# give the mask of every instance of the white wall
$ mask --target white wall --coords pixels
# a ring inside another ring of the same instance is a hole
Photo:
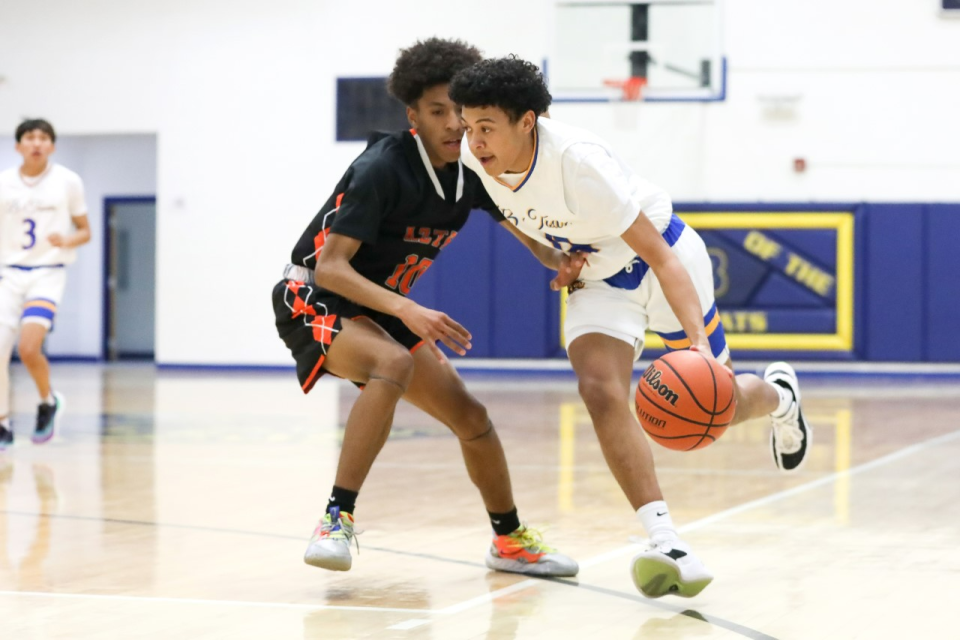
[[[22,116],[43,114],[65,134],[157,133],[158,254],[157,355],[159,362],[288,364],[289,359],[275,333],[268,295],[297,237],[361,146],[334,143],[334,85],[337,75],[386,75],[399,48],[428,35],[464,37],[494,56],[512,52],[539,62],[548,47],[543,18],[550,0],[463,2],[321,2],[313,0],[172,0],[148,4],[114,0],[6,0],[0,32],[0,131],[12,131]],[[960,200],[960,123],[960,21],[939,18],[935,0],[790,0],[727,0],[726,48],[730,61],[729,100],[721,104],[593,106],[557,105],[552,115],[588,126],[609,139],[642,172],[669,189],[677,200]],[[794,107],[775,117],[765,111],[760,96],[801,96]],[[801,176],[791,171],[794,156],[805,156],[811,169]]]
[[[551,110],[554,117],[580,122],[613,142],[629,162],[680,200],[748,201],[765,200],[795,201],[818,200],[927,201],[960,200],[960,55],[960,20],[939,17],[937,0],[813,0],[803,3],[781,0],[726,0],[724,44],[729,64],[727,101],[710,104],[558,105]],[[793,172],[793,159],[803,157],[809,168],[803,175]],[[777,108],[771,101],[790,97]]]
[[[92,237],[90,242],[78,250],[76,263],[69,267],[67,286],[59,309],[55,327],[46,345],[49,355],[62,357],[100,358],[102,348],[103,324],[104,240],[105,231],[104,212],[104,199],[108,197],[129,196],[153,196],[156,192],[156,138],[153,134],[111,135],[61,135],[58,129],[58,139],[52,160],[78,173],[83,179]],[[0,135],[0,167],[18,166],[23,160],[14,150],[15,137]]]

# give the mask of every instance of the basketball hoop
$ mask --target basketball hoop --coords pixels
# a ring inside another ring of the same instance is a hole
[[[622,92],[622,99],[625,101],[642,101],[643,90],[647,83],[647,78],[634,76],[623,80],[617,80],[605,79],[603,82],[604,86],[611,87],[620,88]]]

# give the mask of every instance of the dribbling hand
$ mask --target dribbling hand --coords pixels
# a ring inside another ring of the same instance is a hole
[[[697,352],[711,359],[716,360],[709,345],[705,346],[693,344],[690,348],[691,351]],[[734,379],[735,374],[731,368],[727,365],[720,363],[725,371],[729,372],[730,377]]]

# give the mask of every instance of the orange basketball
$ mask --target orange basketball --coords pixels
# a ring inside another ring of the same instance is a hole
[[[638,385],[635,396],[636,413],[642,427],[653,440],[667,448],[680,451],[688,451],[708,446],[723,434],[734,415],[736,406],[734,386],[730,373],[715,360],[695,351],[684,350],[671,352],[653,362],[645,371]]]

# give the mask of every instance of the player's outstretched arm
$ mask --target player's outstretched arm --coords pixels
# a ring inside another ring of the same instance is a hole
[[[420,337],[442,362],[447,361],[435,343],[440,341],[456,353],[463,356],[471,346],[470,341],[472,337],[466,329],[444,313],[424,307],[405,297],[379,286],[356,271],[349,262],[361,247],[361,241],[341,234],[330,233],[318,258],[314,277],[317,284],[328,290],[347,298],[363,306],[398,317],[411,331]]]

